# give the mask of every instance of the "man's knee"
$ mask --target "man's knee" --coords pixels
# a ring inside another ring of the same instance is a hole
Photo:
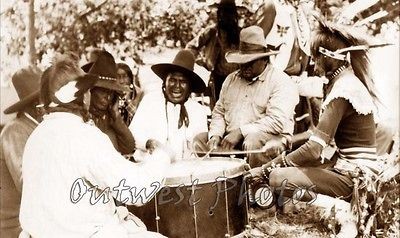
[[[288,180],[288,175],[284,170],[280,169],[275,169],[270,173],[269,178],[269,183],[271,187],[281,187],[284,183],[284,182]]]
[[[293,190],[299,187],[307,187],[311,184],[309,180],[310,179],[305,178],[302,171],[299,169],[294,167],[291,167],[287,168],[278,168],[273,170],[270,174],[269,178],[269,182],[270,186],[278,188],[288,189],[292,189]]]
[[[260,133],[252,133],[247,135],[244,139],[243,143],[243,147],[245,150],[258,149],[264,146],[264,145],[268,139],[268,135],[265,135],[264,133],[258,132]]]

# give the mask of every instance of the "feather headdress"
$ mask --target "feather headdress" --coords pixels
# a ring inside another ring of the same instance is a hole
[[[316,56],[322,54],[328,57],[348,62],[351,66],[355,74],[364,85],[375,100],[379,101],[377,97],[375,87],[370,70],[370,62],[368,56],[368,49],[376,47],[381,47],[388,44],[376,45],[368,45],[367,41],[361,37],[355,35],[354,30],[347,26],[330,23],[318,18],[319,26],[316,30],[312,39],[311,50],[313,55]]]

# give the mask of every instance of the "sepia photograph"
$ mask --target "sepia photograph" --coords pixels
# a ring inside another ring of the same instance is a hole
[[[250,238],[400,238],[400,145],[399,140],[400,110],[400,0],[0,0],[1,64],[0,69],[0,238]]]

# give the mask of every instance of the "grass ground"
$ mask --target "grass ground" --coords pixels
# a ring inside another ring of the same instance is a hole
[[[316,209],[315,207],[307,206],[292,206],[288,210],[288,206],[282,211],[277,212],[275,209],[264,210],[257,208],[251,210],[251,220],[252,228],[250,232],[251,237],[276,237],[281,238],[292,237],[294,238],[301,237],[305,238],[330,237],[327,227],[323,224],[323,220],[321,214],[321,210]]]

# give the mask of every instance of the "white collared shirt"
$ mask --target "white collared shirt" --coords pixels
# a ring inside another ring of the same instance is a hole
[[[180,105],[175,105],[169,102],[167,103],[167,107],[165,107],[165,98],[161,92],[153,92],[155,93],[145,95],[141,102],[129,128],[131,130],[134,137],[137,148],[143,151],[145,150],[145,145],[148,139],[154,139],[169,146],[175,153],[175,159],[178,160],[189,157],[192,151],[191,144],[196,135],[203,132],[207,132],[207,113],[206,108],[190,98],[184,104],[188,113],[189,123],[188,128],[184,125],[180,128],[178,128],[178,124],[180,112]],[[136,155],[140,156],[138,151]]]

